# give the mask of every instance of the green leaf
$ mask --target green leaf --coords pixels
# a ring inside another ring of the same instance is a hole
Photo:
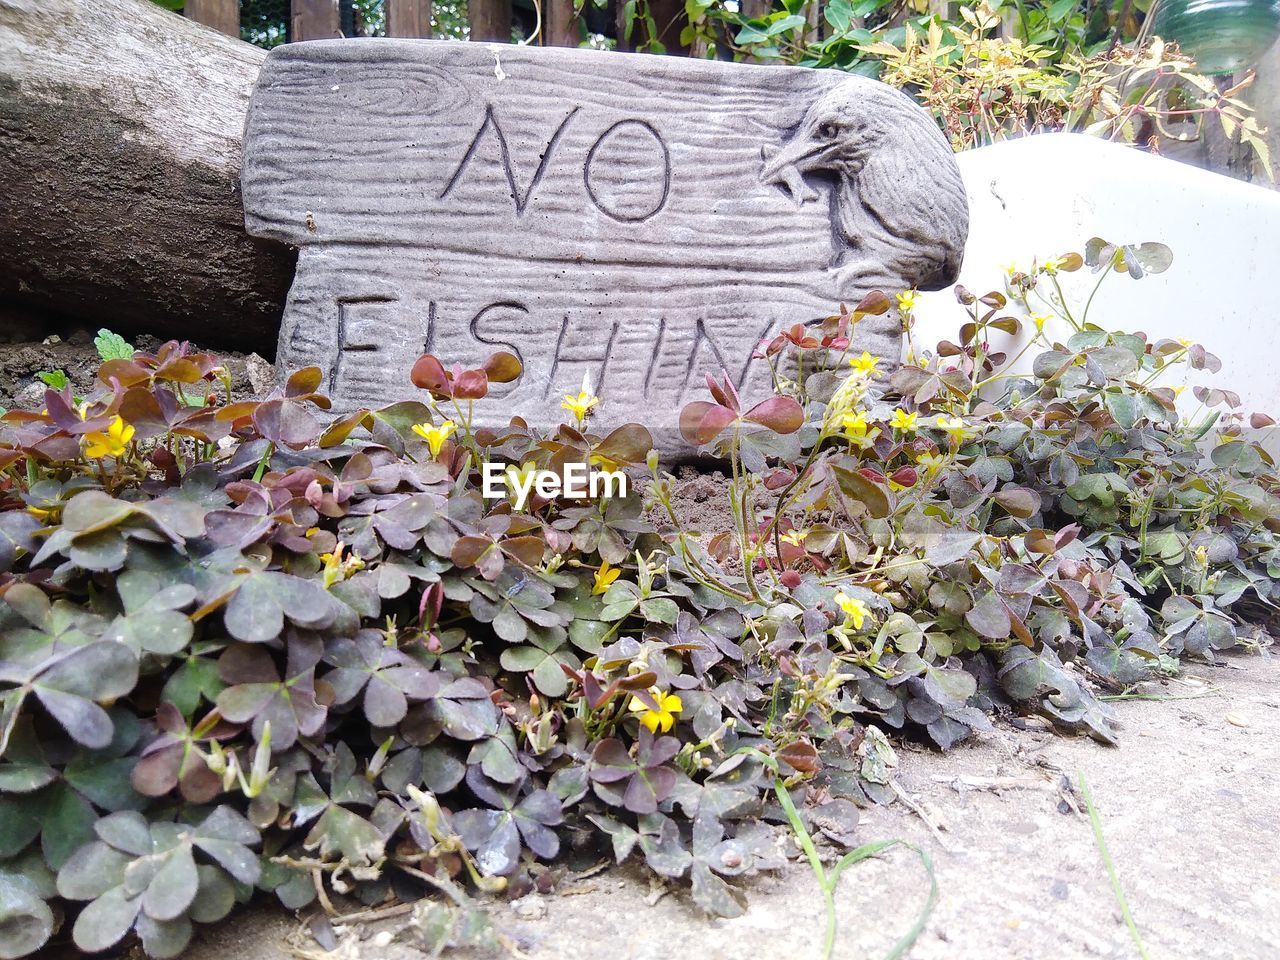
[[[192,933],[191,921],[184,916],[167,921],[158,921],[144,914],[138,917],[136,929],[142,941],[143,949],[147,956],[156,960],[166,960],[177,956],[188,946]]]
[[[1138,402],[1132,395],[1124,393],[1108,393],[1105,400],[1107,408],[1120,427],[1127,430],[1134,427],[1140,415]]]
[[[224,622],[231,635],[246,642],[265,643],[278,637],[283,629],[285,616],[303,628],[323,629],[331,625],[337,617],[336,600],[328,594],[318,582],[276,571],[259,571],[245,576],[224,611]]]
[[[679,609],[674,601],[668,598],[659,597],[641,601],[640,606],[641,612],[647,621],[669,624],[673,624],[677,621],[679,614]]]
[[[174,703],[187,719],[192,716],[202,699],[210,703],[214,702],[225,687],[218,674],[217,662],[211,658],[199,656],[193,653],[170,675],[163,688],[162,699]]]
[[[54,917],[42,894],[41,884],[28,876],[28,872],[44,869],[42,862],[31,863],[29,857],[27,863],[0,864],[0,960],[8,960],[33,954],[47,942],[53,931]]]
[[[29,718],[19,718],[4,756],[4,762],[0,764],[0,793],[30,793],[53,782],[58,776],[57,770],[46,762],[42,755]]]
[[[106,361],[131,359],[135,352],[133,347],[120,336],[104,328],[99,330],[93,342],[101,360]],[[181,4],[177,7],[170,7],[170,9],[181,9]]]
[[[154,920],[163,921],[173,920],[181,915],[191,903],[198,889],[198,876],[190,847],[182,846],[175,849],[156,873],[144,894],[142,907],[146,914]]]
[[[31,796],[14,796],[0,794],[0,859],[11,857],[22,851],[41,833],[41,822]]]
[[[878,519],[886,517],[891,513],[891,506],[886,488],[870,480],[857,471],[847,469],[833,464],[832,469],[841,492],[852,501],[863,503],[872,518]]]
[[[118,500],[99,490],[87,490],[76,495],[68,501],[63,511],[63,528],[78,534],[88,534],[106,530],[119,524],[134,514],[135,509],[131,504]]]
[[[234,885],[221,870],[206,864],[202,864],[197,867],[199,886],[197,893],[190,906],[189,913],[191,920],[200,923],[212,923],[222,919],[232,910],[236,902],[236,893]]]
[[[133,925],[141,906],[141,896],[126,898],[123,887],[117,886],[112,888],[88,905],[79,915],[73,929],[73,938],[76,945],[85,952],[94,953],[108,949],[120,941]]]
[[[1012,628],[1009,612],[995,590],[988,590],[965,615],[966,622],[980,635],[993,640],[1007,639]]]
[[[94,824],[98,818],[89,802],[79,794],[63,784],[56,784],[40,795],[43,803],[40,813],[42,827],[41,839],[44,856],[50,867],[58,870],[78,848],[94,839]]]
[[[304,844],[308,850],[319,849],[320,855],[327,859],[345,859],[355,867],[371,866],[383,860],[385,849],[384,840],[373,824],[350,810],[335,804],[330,804],[305,839]]]
[[[43,671],[31,685],[41,703],[62,725],[73,739],[87,747],[103,749],[111,742],[113,729],[109,715],[94,700],[110,700],[127,695],[137,683],[139,664],[136,655],[124,645],[104,640],[75,650]]]
[[[1231,441],[1215,447],[1211,454],[1211,458],[1214,464],[1225,470],[1233,470],[1243,474],[1251,474],[1257,472],[1263,465],[1262,457],[1254,444],[1241,441]]]
[[[102,841],[117,850],[138,857],[148,856],[154,851],[154,843],[146,819],[139,813],[125,810],[103,818],[94,825],[95,832]]]

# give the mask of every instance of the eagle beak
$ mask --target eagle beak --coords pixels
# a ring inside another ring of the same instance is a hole
[[[808,201],[818,199],[818,194],[804,180],[802,175],[808,161],[822,149],[823,145],[800,139],[791,142],[781,148],[769,146],[762,147],[761,153],[764,164],[760,174],[761,183],[776,184],[784,189],[798,208]]]

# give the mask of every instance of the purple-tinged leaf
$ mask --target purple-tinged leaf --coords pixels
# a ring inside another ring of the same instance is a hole
[[[798,401],[788,396],[773,396],[754,406],[744,415],[742,419],[760,424],[779,434],[790,434],[801,428],[804,422],[804,409]]]

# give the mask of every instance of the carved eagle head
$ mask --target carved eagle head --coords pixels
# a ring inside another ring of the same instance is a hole
[[[956,281],[968,231],[967,195],[951,146],[931,116],[905,94],[883,83],[859,76],[848,76],[813,102],[782,147],[763,151],[762,181],[782,188],[798,206],[819,196],[807,180],[812,177],[832,181],[833,230],[848,249],[857,249],[865,267],[878,283],[896,285],[901,288],[939,289]]]
[[[788,192],[798,207],[818,195],[804,183],[803,175],[813,173],[825,173],[840,178],[854,179],[862,169],[870,155],[881,145],[889,147],[893,140],[892,130],[885,127],[886,116],[868,101],[868,90],[860,84],[842,84],[824,95],[811,105],[794,134],[781,148],[766,152],[761,178],[764,183],[777,184]]]

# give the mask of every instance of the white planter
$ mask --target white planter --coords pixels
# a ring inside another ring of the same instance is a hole
[[[1163,242],[1173,249],[1173,265],[1167,272],[1137,280],[1115,273],[1105,282],[1090,311],[1090,320],[1110,329],[1145,332],[1150,339],[1191,337],[1223,360],[1219,375],[1196,374],[1191,383],[1211,380],[1240,393],[1245,410],[1280,414],[1280,193],[1085,135],[1047,133],[978,149],[958,155],[970,202],[971,226],[960,283],[976,294],[1003,289],[1004,269],[1011,261],[1026,268],[1034,257],[1045,258],[1083,249],[1086,240],[1096,235],[1115,243]],[[964,316],[951,290],[920,296],[916,344],[932,347],[941,337],[954,339]],[[1060,276],[1069,299],[1083,300],[1097,278],[1088,269]]]

